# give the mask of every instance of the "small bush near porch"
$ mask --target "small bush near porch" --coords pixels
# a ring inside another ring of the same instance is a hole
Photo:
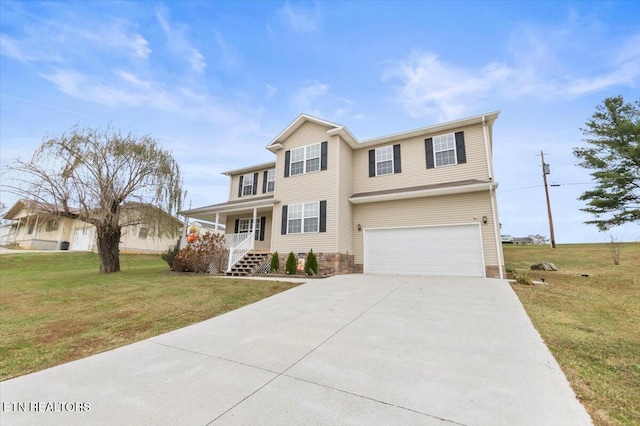
[[[166,263],[157,255],[121,255],[121,273],[102,275],[97,273],[99,261],[96,253],[25,253],[0,255],[0,381],[50,367],[128,344],[211,318],[286,290],[299,284],[273,281],[261,281],[223,278],[205,274],[184,274],[168,272]]]

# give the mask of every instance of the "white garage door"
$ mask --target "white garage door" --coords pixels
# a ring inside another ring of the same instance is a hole
[[[481,235],[479,224],[465,224],[463,225],[400,228],[364,229],[364,272],[379,274],[413,274],[485,277],[485,273]]]

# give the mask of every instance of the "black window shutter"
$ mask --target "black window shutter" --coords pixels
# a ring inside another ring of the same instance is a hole
[[[326,208],[327,210],[326,200],[322,200],[324,201],[320,201],[319,205],[320,209],[319,228],[319,232],[326,232],[326,225],[327,213]]]
[[[268,171],[264,171],[263,175],[263,179],[262,192],[263,194],[267,192],[267,185]]]
[[[327,143],[326,141],[321,143],[321,159],[320,164],[321,162],[321,170],[327,170],[327,166],[328,146],[328,141]]]
[[[266,221],[266,217],[260,217],[260,228],[259,241],[264,241],[265,235],[265,229]]]
[[[234,233],[236,233],[237,234],[239,230],[239,219],[236,219],[235,222],[235,229]]]
[[[401,162],[400,149],[400,145],[398,144],[393,146],[393,153],[394,169],[394,173],[397,174],[397,173],[401,173]]]
[[[238,193],[238,197],[242,197],[243,187],[243,176],[240,176],[239,185]]]
[[[284,173],[284,177],[289,177],[290,161],[290,151],[286,151],[285,154],[285,162]]]
[[[258,176],[260,175],[256,172],[255,174],[254,172],[254,178],[253,183],[252,194],[255,195],[257,194],[258,180]]]
[[[287,233],[287,219],[288,219],[287,215],[288,211],[288,206],[283,204],[282,208],[282,212],[281,231],[281,235],[286,235]]]
[[[429,139],[425,139],[426,162],[426,167],[427,169],[434,168],[435,166],[434,160],[433,139],[431,138],[427,138]]]
[[[373,150],[375,149],[369,150],[369,177],[375,177],[376,173],[375,172],[375,150]]]
[[[455,134],[456,148],[457,162],[458,164],[465,163],[466,163],[466,154],[464,138],[464,132],[456,132]]]

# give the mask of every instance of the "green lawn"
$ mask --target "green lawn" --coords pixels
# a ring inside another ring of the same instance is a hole
[[[564,371],[578,396],[597,425],[640,425],[640,243],[626,243],[621,246],[620,266],[614,265],[606,244],[558,245],[555,250],[547,246],[504,246],[506,268],[528,273],[530,279],[539,280],[543,275],[550,285],[536,286],[517,284],[513,286],[533,322]],[[556,272],[529,271],[531,265],[543,261],[552,262],[560,269]]]
[[[144,339],[216,316],[296,286],[292,283],[221,278],[208,275],[178,274],[170,272],[166,263],[155,255],[121,255],[122,272],[100,276],[98,256],[93,253],[25,253],[0,255],[0,381],[36,371]]]

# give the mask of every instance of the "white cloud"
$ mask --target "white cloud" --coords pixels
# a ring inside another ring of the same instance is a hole
[[[280,10],[280,14],[286,24],[293,32],[302,33],[313,33],[318,32],[321,26],[322,19],[318,4],[314,4],[314,8],[305,7],[301,4],[292,5],[290,2],[286,2]]]
[[[207,65],[204,55],[192,45],[188,37],[188,28],[182,24],[175,25],[171,25],[163,10],[159,10],[156,14],[159,23],[167,38],[167,44],[170,50],[179,55],[189,64],[192,70],[198,73],[203,73]]]
[[[405,58],[391,62],[382,74],[382,80],[395,85],[397,100],[410,115],[417,117],[435,115],[444,120],[459,117],[473,110],[483,98],[492,97],[504,98],[535,97],[545,99],[572,98],[610,89],[617,86],[634,86],[640,77],[640,35],[636,34],[615,45],[609,41],[604,49],[593,49],[581,33],[580,21],[571,16],[567,27],[557,29],[539,28],[523,28],[508,43],[509,59],[501,62],[490,62],[483,66],[473,67],[443,61],[434,52],[414,51]]]
[[[501,64],[490,64],[478,70],[467,69],[443,62],[434,53],[415,51],[406,60],[395,63],[383,75],[383,81],[399,80],[398,95],[399,100],[410,115],[417,117],[434,114],[439,114],[442,119],[449,119],[461,116],[474,99],[485,96],[509,78],[512,71],[509,67]]]

